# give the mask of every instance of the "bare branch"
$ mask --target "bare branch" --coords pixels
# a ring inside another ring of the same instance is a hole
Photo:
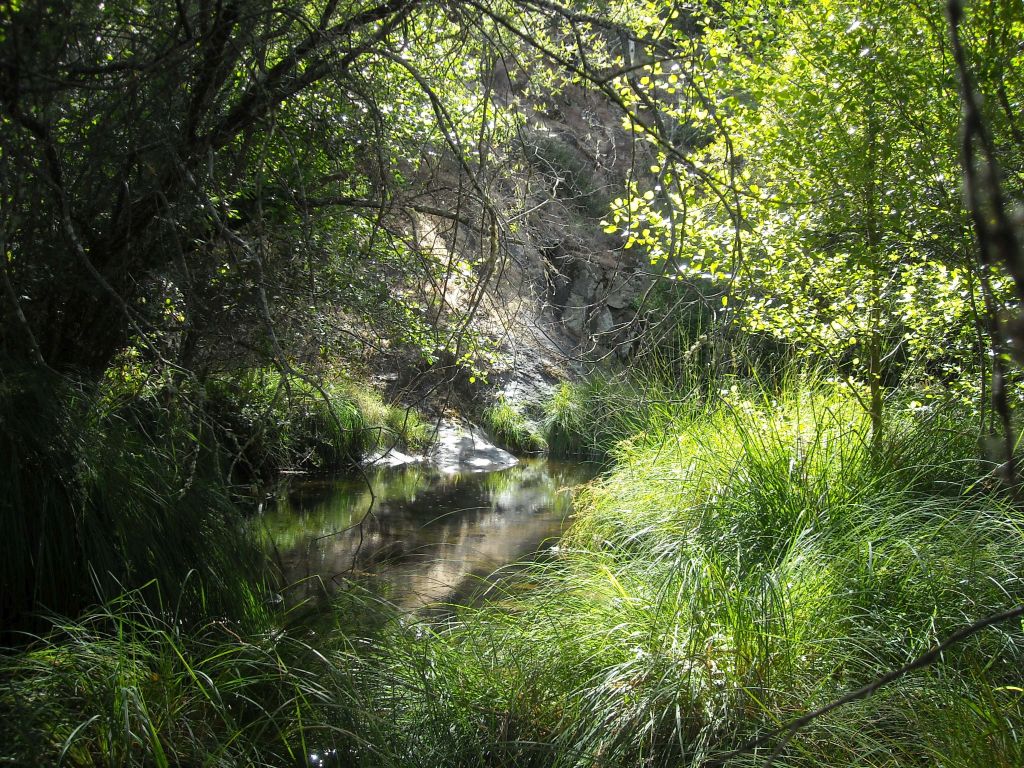
[[[843,696],[776,729],[762,735],[729,752],[711,758],[702,762],[702,768],[714,768],[725,765],[731,759],[749,753],[781,736],[782,740],[777,746],[766,764],[767,768],[798,731],[820,717],[855,701],[867,698],[885,686],[940,660],[945,651],[989,627],[1024,616],[1024,605],[1018,605],[1005,611],[987,616],[955,632],[910,662],[879,677],[866,685]]]

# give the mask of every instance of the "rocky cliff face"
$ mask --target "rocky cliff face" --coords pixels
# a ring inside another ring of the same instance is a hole
[[[459,400],[487,400],[499,395],[516,402],[540,402],[560,379],[573,378],[590,365],[614,360],[627,361],[635,348],[644,297],[656,281],[660,268],[651,265],[642,249],[623,250],[620,238],[603,233],[602,220],[608,218],[610,201],[623,194],[627,178],[643,179],[654,159],[648,146],[623,129],[621,113],[599,96],[572,85],[539,104],[526,108],[525,124],[514,143],[506,149],[507,166],[491,172],[495,197],[511,212],[495,264],[486,258],[487,240],[480,232],[425,216],[418,227],[419,247],[430,250],[446,249],[477,265],[474,278],[461,285],[446,285],[445,304],[473,311],[473,328],[494,341],[499,353],[488,379],[489,388],[469,387],[465,376],[452,375]],[[507,79],[499,98],[526,100],[513,79]],[[438,188],[456,188],[455,168],[450,178]]]
[[[499,378],[501,393],[510,400],[541,400],[556,380],[572,376],[590,365],[612,360],[627,361],[633,352],[642,321],[643,300],[661,271],[650,264],[642,249],[623,250],[620,238],[603,233],[602,220],[608,218],[610,201],[623,194],[627,177],[642,178],[653,161],[647,145],[634,142],[623,128],[620,114],[597,95],[569,87],[544,107],[532,109],[518,149],[524,160],[518,171],[517,187],[525,190],[520,206],[531,212],[508,246],[508,263],[499,282],[490,287],[491,309],[502,309],[516,321],[501,324],[505,358]]]
[[[531,191],[529,206],[537,211],[530,217],[524,249],[525,259],[543,266],[544,276],[542,287],[544,304],[560,322],[566,334],[573,339],[576,353],[583,358],[597,359],[613,353],[624,360],[630,355],[636,330],[636,307],[658,275],[641,249],[623,250],[619,238],[603,234],[601,220],[608,217],[610,200],[621,195],[628,175],[643,176],[652,162],[647,145],[633,141],[622,127],[620,114],[597,95],[569,87],[543,111],[534,109],[522,147],[530,168],[540,181]]]

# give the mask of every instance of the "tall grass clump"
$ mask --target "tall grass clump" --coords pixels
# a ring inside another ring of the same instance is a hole
[[[219,465],[219,456],[199,427],[162,405],[157,398],[116,400],[69,380],[34,371],[5,371],[0,383],[0,448],[6,465],[0,475],[0,520],[4,533],[0,558],[0,624],[7,632],[32,625],[41,610],[72,614],[97,600],[149,582],[159,585],[167,599],[181,604],[183,615],[196,616],[219,612],[241,617],[259,608],[264,557],[226,493]]]
[[[482,417],[485,428],[497,443],[514,453],[536,454],[546,450],[547,444],[537,427],[523,414],[503,399],[483,411]]]
[[[243,479],[264,479],[285,468],[325,471],[353,465],[374,449],[386,446],[416,448],[424,444],[429,431],[415,411],[385,404],[376,391],[342,377],[326,377],[319,381],[262,369],[247,369],[237,374],[211,377],[206,383],[205,392],[209,416],[217,428],[218,438],[235,458],[234,473]]]
[[[231,766],[348,765],[365,755],[373,757],[376,721],[362,706],[352,659],[353,647],[346,639],[353,627],[338,626],[315,646],[291,633],[266,625],[261,632],[221,618],[184,628],[170,605],[155,609],[153,599],[129,592],[73,620],[55,618],[53,628],[17,655],[0,655],[0,761],[17,765],[121,766]],[[353,594],[346,602],[362,618],[385,609],[369,604],[369,596]]]
[[[624,375],[594,375],[581,383],[562,383],[545,404],[544,433],[552,456],[579,458],[598,461],[607,459],[620,441],[643,435],[645,439],[657,439],[667,427],[699,408],[703,396],[696,390],[682,396],[676,386],[659,378],[639,381]]]
[[[804,382],[777,394],[728,389],[716,406],[682,415],[654,441],[649,434],[617,443],[614,468],[581,495],[574,526],[552,559],[529,568],[520,583],[534,584],[485,607],[461,612],[459,621],[417,639],[405,633],[393,641],[376,690],[382,708],[392,712],[413,765],[695,766],[901,666],[959,628],[1024,600],[1024,515],[990,483],[991,467],[975,458],[976,442],[964,413],[893,408],[888,439],[873,447],[868,418],[843,390]],[[988,629],[950,650],[937,665],[902,677],[875,695],[818,718],[779,748],[775,766],[1011,766],[1024,764],[1024,719],[1019,670],[1024,667],[1024,633],[1019,621]],[[761,765],[779,741],[730,761],[729,765]]]

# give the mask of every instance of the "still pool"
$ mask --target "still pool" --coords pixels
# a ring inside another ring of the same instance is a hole
[[[470,602],[498,581],[503,570],[556,544],[571,512],[572,488],[594,476],[594,467],[531,458],[507,469],[493,472],[442,473],[422,465],[367,470],[365,476],[325,479],[294,479],[281,495],[277,504],[262,517],[286,583],[311,596],[329,594],[355,577],[366,581],[404,612],[416,612],[435,605]]]

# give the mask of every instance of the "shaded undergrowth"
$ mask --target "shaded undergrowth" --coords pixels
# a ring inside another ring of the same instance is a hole
[[[0,521],[5,535],[0,550],[0,629],[9,643],[11,631],[45,627],[36,617],[43,612],[74,616],[87,605],[151,584],[189,620],[203,620],[213,615],[260,616],[267,586],[266,554],[245,523],[239,492],[251,493],[254,484],[285,468],[324,470],[355,462],[369,451],[389,444],[418,445],[428,432],[414,412],[385,404],[374,391],[339,377],[318,384],[260,369],[210,378],[202,384],[187,380],[174,383],[119,376],[97,387],[33,370],[4,369],[0,371]]]
[[[266,478],[283,468],[323,471],[354,465],[367,454],[379,448],[418,449],[428,440],[430,430],[414,410],[386,404],[377,392],[361,383],[342,376],[332,376],[317,380],[284,374],[272,369],[249,369],[230,376],[222,375],[210,378],[205,385],[206,410],[216,429],[218,439],[234,458],[233,473],[243,478]]]
[[[44,611],[72,615],[90,603],[148,583],[161,585],[165,599],[179,606],[181,615],[190,619],[225,613],[241,617],[259,608],[264,554],[245,529],[239,509],[230,501],[222,470],[224,459],[200,423],[193,423],[163,406],[157,397],[128,401],[104,396],[66,380],[31,372],[7,373],[0,384],[0,442],[5,463],[0,476],[0,520],[5,534],[0,549],[0,626],[6,634],[18,629],[42,626],[32,617]]]
[[[354,649],[345,639],[376,620],[374,604],[385,614],[387,610],[368,595],[359,595],[359,611],[345,613],[344,596],[340,599],[330,646],[316,647],[308,640],[268,623],[260,629],[221,618],[184,628],[172,607],[154,608],[152,599],[136,591],[115,599],[75,620],[56,620],[51,631],[17,656],[0,657],[0,735],[4,760],[18,764],[61,764],[81,766],[257,765],[262,766],[306,765],[312,756],[331,755],[331,764],[347,764],[354,755],[373,751],[372,731],[358,732],[354,665],[347,661]],[[346,615],[358,617],[358,623],[340,624]]]

